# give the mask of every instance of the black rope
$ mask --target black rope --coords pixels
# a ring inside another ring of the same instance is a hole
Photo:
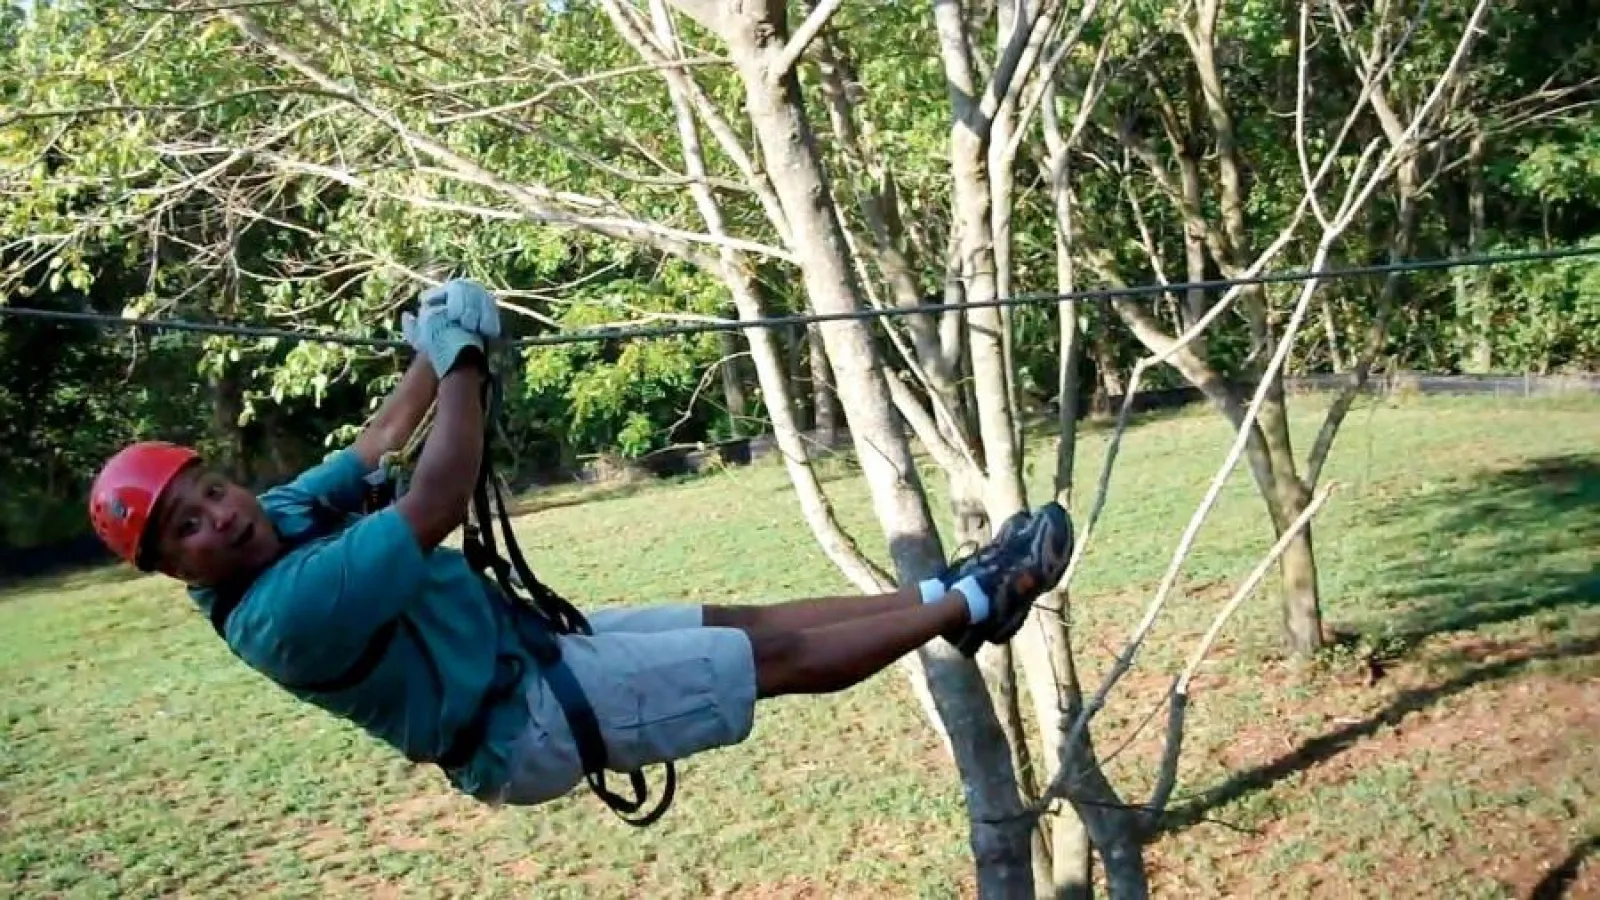
[[[560,345],[598,341],[666,337],[761,328],[777,328],[843,320],[864,320],[982,308],[1011,307],[1071,301],[1101,302],[1123,298],[1247,286],[1324,280],[1598,256],[1600,247],[1567,247],[1549,250],[1428,259],[1310,271],[1304,270],[1262,274],[1246,277],[1089,290],[1066,293],[1025,293],[991,300],[852,310],[847,312],[799,314],[750,320],[715,320],[656,326],[618,326],[566,331],[523,338],[507,343],[516,348]],[[168,319],[131,318],[108,314],[27,308],[0,304],[0,316],[90,323],[139,329],[175,331],[379,348],[402,348],[408,346],[404,340],[366,337],[356,335]]]
[[[650,793],[642,770],[625,772],[632,791],[631,799],[608,786],[608,753],[598,717],[574,674],[561,663],[561,647],[550,638],[554,634],[592,634],[592,627],[577,607],[538,579],[517,542],[505,497],[493,466],[492,442],[504,412],[499,381],[491,373],[485,385],[485,437],[477,482],[474,487],[463,547],[464,554],[475,571],[492,573],[502,600],[510,605],[513,624],[527,640],[546,681],[557,698],[574,739],[590,789],[625,822],[641,829],[657,822],[673,804],[678,784],[675,763],[664,762],[665,784],[654,808],[642,813]],[[527,633],[527,616],[537,619],[539,634]],[[501,556],[495,532],[497,522],[507,555]]]

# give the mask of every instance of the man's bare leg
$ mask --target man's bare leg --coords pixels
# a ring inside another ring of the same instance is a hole
[[[921,605],[922,597],[917,588],[908,588],[894,593],[802,599],[768,605],[708,605],[703,608],[703,624],[709,627],[735,627],[754,633],[789,632],[822,627],[855,619],[876,616]]]
[[[791,694],[821,694],[848,688],[875,674],[909,652],[942,635],[959,629],[969,623],[969,602],[960,592],[952,591],[936,602],[924,603],[912,596],[901,597],[898,609],[798,630],[758,631],[747,629],[754,653],[758,697],[765,698]]]
[[[974,656],[983,643],[1006,643],[1019,631],[1036,596],[1062,576],[1073,546],[1070,518],[1059,504],[1047,504],[1034,514],[1019,514],[1006,521],[993,541],[946,575],[953,583],[933,579],[895,593],[849,598],[815,598],[770,606],[706,607],[702,624],[737,627],[746,632],[754,648],[759,697],[798,693],[822,693],[843,689],[873,675],[903,655],[937,637],[946,637],[963,655]]]

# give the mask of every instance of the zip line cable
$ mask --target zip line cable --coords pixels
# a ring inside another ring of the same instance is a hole
[[[562,345],[598,341],[692,335],[712,332],[784,327],[840,320],[863,320],[991,307],[1010,307],[1070,301],[1103,301],[1200,289],[1211,290],[1243,286],[1326,280],[1411,272],[1600,256],[1600,246],[1429,259],[1322,270],[1269,273],[1247,277],[1090,290],[1067,293],[1024,293],[994,300],[852,310],[848,312],[799,314],[746,321],[731,319],[652,326],[613,326],[542,334],[506,342],[514,348]],[[0,304],[0,316],[98,324],[148,330],[185,332],[379,348],[406,348],[405,340],[363,337],[357,335],[170,319],[129,318],[116,315],[18,307]]]

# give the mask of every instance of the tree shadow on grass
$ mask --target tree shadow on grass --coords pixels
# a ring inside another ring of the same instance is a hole
[[[1366,521],[1379,535],[1375,546],[1407,547],[1407,558],[1375,568],[1373,591],[1388,600],[1392,616],[1377,629],[1408,648],[1429,635],[1480,628],[1562,608],[1600,606],[1600,576],[1594,563],[1600,543],[1600,456],[1570,455],[1533,460],[1515,469],[1494,471],[1437,485],[1422,496],[1395,502]],[[1512,677],[1538,662],[1600,655],[1600,636],[1591,633],[1554,640],[1528,639],[1519,643],[1522,648],[1494,662],[1469,668],[1437,684],[1403,691],[1375,715],[1309,740],[1275,761],[1236,774],[1165,816],[1160,830],[1177,833],[1203,820],[1208,813],[1330,759],[1407,716],[1481,684]]]
[[[1483,473],[1434,486],[1423,496],[1396,501],[1369,520],[1370,527],[1395,534],[1395,540],[1382,542],[1413,549],[1406,559],[1376,568],[1372,592],[1387,600],[1392,616],[1375,629],[1408,646],[1428,636],[1515,620],[1538,612],[1578,606],[1600,605],[1600,574],[1595,563],[1600,541],[1600,455],[1566,455],[1532,460],[1517,468]]]
[[[1518,651],[1491,663],[1469,669],[1439,684],[1403,691],[1387,706],[1370,717],[1309,740],[1277,760],[1234,774],[1218,786],[1202,793],[1189,803],[1173,809],[1163,820],[1160,831],[1170,833],[1180,832],[1204,820],[1208,813],[1255,792],[1269,789],[1278,782],[1335,757],[1358,742],[1400,722],[1407,716],[1479,685],[1511,677],[1540,662],[1600,655],[1600,635]]]
[[[1562,862],[1548,872],[1529,894],[1529,900],[1559,900],[1567,895],[1568,890],[1576,879],[1585,859],[1600,849],[1600,835],[1590,835],[1588,839],[1577,845]]]

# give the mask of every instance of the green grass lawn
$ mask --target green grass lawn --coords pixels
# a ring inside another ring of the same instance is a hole
[[[837,697],[783,699],[763,709],[747,745],[706,754],[682,766],[679,803],[659,825],[641,832],[622,824],[585,790],[547,808],[487,810],[454,796],[434,770],[410,766],[356,731],[291,701],[237,663],[171,585],[105,570],[32,583],[0,594],[0,894],[123,896],[194,894],[609,897],[950,896],[971,892],[961,795],[952,770],[897,670]],[[1242,609],[1197,684],[1173,816],[1147,855],[1158,895],[1524,897],[1538,884],[1570,883],[1571,896],[1600,896],[1600,866],[1583,861],[1600,834],[1600,676],[1600,402],[1457,399],[1365,404],[1353,412],[1326,474],[1342,484],[1315,530],[1327,622],[1354,639],[1316,668],[1289,666],[1278,653],[1278,617],[1271,588]],[[775,599],[848,590],[807,535],[780,467],[771,464],[529,515],[518,521],[524,548],[547,582],[585,605]],[[1201,411],[1140,422],[1123,445],[1109,505],[1074,596],[1075,643],[1087,678],[1097,679],[1139,616],[1230,437],[1218,417]],[[1129,739],[1216,610],[1272,539],[1244,473],[1230,481],[1148,649],[1095,726],[1101,749]],[[1148,728],[1110,763],[1112,777],[1132,802],[1147,793],[1160,728]],[[826,485],[842,519],[873,549],[882,543],[857,478],[842,470]],[[1108,434],[1085,436],[1079,482],[1094,484]],[[1048,495],[1050,445],[1036,440],[1030,479],[1035,501]],[[1297,400],[1296,434],[1303,454],[1320,413],[1315,400]]]

